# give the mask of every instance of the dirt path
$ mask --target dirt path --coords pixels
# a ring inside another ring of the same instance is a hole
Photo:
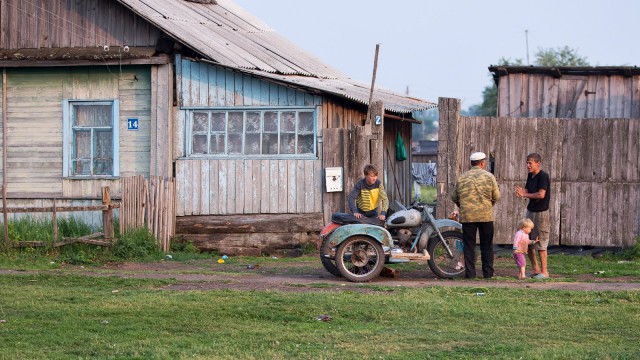
[[[91,276],[115,276],[131,278],[175,279],[176,283],[163,287],[167,290],[202,290],[225,289],[302,292],[319,291],[370,291],[377,287],[401,287],[414,288],[440,286],[446,286],[476,288],[509,288],[543,290],[607,291],[640,290],[640,279],[633,277],[605,278],[588,275],[583,275],[570,279],[554,275],[550,280],[540,281],[531,280],[519,281],[513,277],[515,269],[496,266],[497,279],[487,280],[467,280],[463,279],[445,280],[435,277],[428,269],[426,265],[418,267],[424,270],[399,271],[396,278],[379,277],[365,284],[352,283],[329,274],[318,261],[267,261],[260,264],[251,264],[233,259],[224,264],[219,264],[212,260],[193,261],[188,263],[169,261],[150,263],[124,263],[95,268],[87,268],[75,266],[64,266],[59,269],[45,271],[49,273],[72,274]],[[32,271],[0,270],[0,274],[24,274]],[[511,259],[495,259],[499,262]]]

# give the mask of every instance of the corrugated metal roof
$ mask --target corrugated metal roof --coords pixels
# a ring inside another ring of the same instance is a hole
[[[195,3],[183,0],[117,0],[121,3],[180,42],[198,52],[206,59],[220,65],[252,74],[308,88],[315,89],[362,103],[368,105],[370,85],[352,79],[306,52],[280,35],[257,18],[229,0],[217,0],[217,5]],[[436,107],[434,103],[404,96],[389,90],[375,88],[374,100],[382,100],[386,110],[403,113]]]

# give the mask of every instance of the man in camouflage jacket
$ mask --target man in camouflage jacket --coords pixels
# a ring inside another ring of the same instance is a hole
[[[491,278],[494,273],[493,263],[494,259],[493,247],[494,221],[493,207],[500,197],[500,192],[494,176],[486,170],[486,155],[481,152],[475,152],[470,157],[472,168],[460,176],[451,196],[452,200],[459,207],[459,217],[462,224],[464,241],[465,278],[476,278],[475,261],[476,232],[479,232],[483,278]]]

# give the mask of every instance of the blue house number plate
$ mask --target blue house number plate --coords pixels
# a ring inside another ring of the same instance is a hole
[[[139,130],[139,122],[138,118],[128,118],[127,121],[128,130]]]

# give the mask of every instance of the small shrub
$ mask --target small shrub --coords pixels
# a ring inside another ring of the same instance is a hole
[[[640,260],[640,237],[636,238],[636,243],[634,246],[623,249],[618,255],[620,257],[626,260]]]
[[[142,228],[128,231],[123,234],[117,239],[112,248],[112,253],[115,258],[119,260],[162,258],[162,252],[157,244],[157,240],[146,228]]]
[[[315,242],[311,241],[307,242],[302,246],[302,252],[307,255],[309,254],[313,254],[318,252],[318,246]]]
[[[173,252],[181,252],[185,253],[194,254],[200,253],[200,250],[190,241],[181,242],[177,241],[173,240],[175,241],[171,241],[170,250]]]

